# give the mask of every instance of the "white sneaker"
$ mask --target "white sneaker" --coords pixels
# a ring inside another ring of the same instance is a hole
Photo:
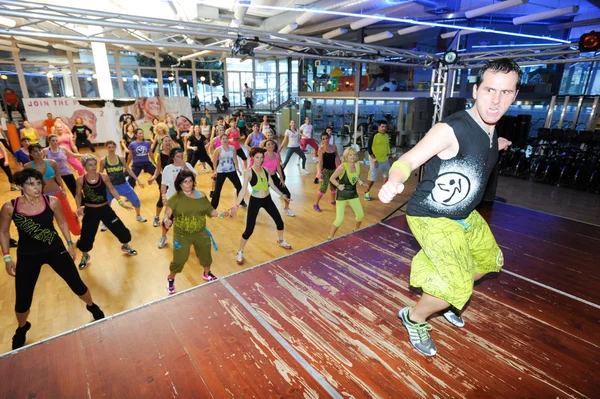
[[[242,265],[244,262],[243,253],[244,252],[240,250],[237,252],[236,261],[238,265]]]
[[[162,235],[158,243],[158,248],[162,249],[163,247],[164,249],[167,239],[167,237],[166,236],[162,237]]]
[[[137,215],[136,217],[136,221],[142,222],[146,222],[147,220],[146,218],[141,215]]]
[[[289,208],[285,209],[284,210],[284,211],[287,215],[291,217],[295,217],[295,215],[291,209]]]
[[[107,230],[107,226],[103,223],[101,223],[100,230],[101,231],[105,231]]]
[[[279,244],[279,245],[286,249],[290,249],[293,247],[290,244],[285,241],[285,239],[277,240],[277,241]]]
[[[306,175],[311,173],[307,170],[305,169],[303,169],[302,168],[301,173]]]
[[[459,328],[463,328],[465,325],[464,318],[463,320],[462,316],[451,309],[450,309],[443,313],[443,317],[449,322],[455,326]]]

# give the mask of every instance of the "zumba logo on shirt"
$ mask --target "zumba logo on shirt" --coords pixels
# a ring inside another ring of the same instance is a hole
[[[479,162],[475,162],[464,159],[453,159],[455,160],[445,161],[441,166],[426,201],[429,207],[443,213],[461,211],[475,205],[473,203],[482,189],[481,184],[482,179],[481,174],[482,166]]]
[[[30,218],[15,212],[14,215],[14,219],[15,225],[20,229],[18,230],[28,234],[31,238],[48,244],[52,244],[53,240],[57,236],[57,232],[53,229],[47,228],[41,228],[40,224],[35,222]]]
[[[471,187],[471,183],[467,176],[457,172],[450,172],[439,175],[434,184],[434,187],[431,192],[431,199],[437,203],[447,206],[453,206],[464,200],[470,192]]]

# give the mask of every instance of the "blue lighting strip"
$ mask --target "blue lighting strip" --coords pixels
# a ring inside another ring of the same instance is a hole
[[[478,28],[440,23],[419,21],[405,18],[397,18],[378,15],[372,15],[352,13],[309,8],[298,8],[279,6],[274,6],[254,4],[245,4],[241,3],[237,5],[242,7],[297,12],[309,12],[317,14],[321,14],[337,16],[352,17],[362,19],[370,18],[378,20],[428,26],[434,27],[447,28],[455,30],[466,30],[503,35],[551,41],[561,43],[570,44],[571,41],[544,36],[540,36],[509,32],[483,28]]]

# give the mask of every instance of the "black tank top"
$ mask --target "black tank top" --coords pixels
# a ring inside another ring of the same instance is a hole
[[[65,249],[63,243],[54,227],[54,213],[50,206],[50,201],[48,196],[44,194],[42,197],[45,204],[44,211],[36,215],[29,215],[23,214],[18,211],[18,205],[21,197],[11,200],[13,207],[12,219],[17,229],[19,238],[18,243],[17,254],[23,253],[29,255],[41,254],[55,250]]]
[[[334,170],[336,169],[336,166],[335,162],[336,156],[335,152],[331,153],[327,152],[323,152],[323,169]]]
[[[106,185],[103,180],[102,176],[99,173],[98,181],[95,185],[91,185],[87,180],[87,175],[83,175],[82,200],[83,204],[95,204],[95,205],[104,203],[108,201],[106,191],[107,190]]]
[[[460,111],[442,121],[452,128],[459,144],[459,149],[456,156],[448,160],[442,160],[436,155],[426,163],[423,180],[418,183],[415,191],[409,201],[406,213],[411,216],[444,217],[457,220],[467,218],[483,197],[488,179],[498,159],[498,142],[496,131],[491,137],[488,133],[474,118],[469,111]]]
[[[113,165],[109,163],[108,155],[104,158],[105,164],[105,168],[111,182],[114,185],[112,186],[124,184],[126,182],[125,169],[123,164],[121,161],[120,157],[117,157],[117,164]]]
[[[162,151],[160,154],[161,166],[161,172],[163,171],[165,167],[169,165],[170,161],[170,157],[169,155],[165,155]]]

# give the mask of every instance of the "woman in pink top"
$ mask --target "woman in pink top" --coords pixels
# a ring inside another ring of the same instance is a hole
[[[78,152],[74,142],[73,136],[69,133],[64,130],[68,128],[61,122],[59,122],[58,117],[54,127],[55,134],[58,138],[59,144],[60,146],[65,148],[73,153],[77,154]],[[77,172],[80,176],[84,176],[84,170],[79,160],[78,159],[67,154],[68,156],[67,161]]]
[[[274,140],[267,140],[265,144],[266,151],[264,155],[263,166],[268,172],[274,184],[283,194],[287,196],[288,200],[283,202],[284,206],[284,212],[289,216],[293,217],[295,215],[289,207],[291,197],[291,193],[285,184],[285,175],[281,166],[280,156],[275,150],[277,145]]]
[[[242,148],[241,149],[240,139],[243,140],[247,137],[245,135],[240,137],[240,131],[238,127],[236,127],[236,121],[232,119],[229,123],[229,129],[227,129],[226,133],[229,137],[229,144],[235,149],[237,156],[243,160],[245,170],[248,166],[247,165],[247,158]]]

